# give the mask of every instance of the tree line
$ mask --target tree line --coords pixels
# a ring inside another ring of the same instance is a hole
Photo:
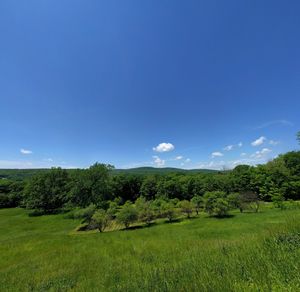
[[[117,201],[119,205],[124,205],[127,201],[134,202],[141,197],[148,201],[152,201],[156,199],[189,201],[196,196],[202,197],[211,192],[221,192],[228,196],[234,194],[250,194],[260,200],[273,201],[279,204],[286,200],[300,200],[300,151],[293,151],[282,155],[263,165],[254,166],[240,165],[229,171],[204,174],[174,173],[163,175],[131,175],[123,174],[115,175],[111,174],[113,167],[109,165],[97,163],[86,169],[79,169],[69,172],[60,168],[55,168],[39,173],[25,181],[12,182],[5,180],[1,180],[0,187],[0,207],[12,207],[19,206],[37,210],[47,213],[52,213],[60,209],[68,207],[76,207],[85,208],[92,204],[104,210],[108,209],[110,201]]]

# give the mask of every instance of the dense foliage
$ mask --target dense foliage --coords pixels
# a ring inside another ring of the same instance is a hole
[[[300,200],[300,152],[293,151],[280,156],[264,165],[259,165],[255,167],[247,165],[239,165],[231,171],[227,171],[211,173],[182,173],[152,174],[148,175],[140,174],[113,174],[113,166],[97,163],[86,169],[80,169],[69,171],[58,168],[40,172],[29,179],[22,181],[0,180],[0,207],[10,207],[21,206],[47,213],[77,208],[81,211],[93,207],[93,211],[86,221],[90,221],[96,209],[105,211],[106,217],[101,212],[93,219],[99,223],[101,217],[112,219],[116,219],[127,227],[137,219],[148,224],[155,218],[168,218],[171,222],[180,213],[189,218],[194,211],[197,215],[201,209],[205,211],[210,215],[222,217],[227,215],[230,209],[238,208],[241,212],[249,210],[258,211],[260,201],[273,201],[276,207],[283,208],[285,200]]]

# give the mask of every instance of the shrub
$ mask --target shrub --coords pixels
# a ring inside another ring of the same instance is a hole
[[[190,216],[192,213],[193,209],[193,205],[190,201],[186,200],[185,200],[178,202],[178,206],[180,207],[182,213],[186,214],[187,217],[190,218]]]
[[[270,193],[271,199],[275,207],[278,208],[283,209],[284,207],[284,197],[281,191],[277,188],[273,187],[272,189],[271,187]]]
[[[206,192],[204,195],[204,208],[206,212],[210,215],[213,215],[214,213],[214,209],[216,201],[219,198],[225,198],[226,196],[227,195],[223,192],[219,191],[216,191],[212,192]]]
[[[119,223],[124,224],[126,229],[134,222],[138,219],[138,213],[136,209],[134,207],[131,202],[126,202],[121,209],[117,214],[116,218]]]
[[[237,193],[231,193],[233,194],[229,194],[227,197],[228,202],[231,208],[234,209],[239,208],[240,204],[239,194]]]
[[[93,215],[91,219],[91,221],[92,225],[96,228],[101,232],[105,230],[105,229],[108,225],[109,221],[109,215],[102,209],[98,209]]]
[[[199,212],[203,205],[203,198],[201,196],[198,195],[194,196],[191,200],[191,202],[193,203],[197,216],[199,213]]]
[[[11,207],[11,202],[9,197],[8,194],[6,194],[0,193],[0,208],[7,208]]]
[[[146,223],[146,224],[150,224],[151,222],[155,217],[155,213],[152,206],[152,201],[147,201],[142,197],[141,197],[136,200],[136,206],[138,213],[139,220]]]
[[[176,211],[175,213],[174,205],[170,202],[164,202],[161,206],[162,217],[163,216],[167,218],[169,222],[172,222],[176,216]]]
[[[213,213],[218,217],[223,217],[227,215],[230,208],[230,206],[227,200],[223,198],[217,198],[214,204]]]
[[[209,192],[205,193],[204,197],[205,199],[205,210],[210,216],[214,215],[220,217],[226,216],[230,208],[230,205],[228,201],[228,198],[226,198],[226,194],[223,192],[217,191],[215,192]]]
[[[256,212],[258,212],[259,208],[259,199],[257,194],[251,191],[245,191],[239,194],[239,208],[241,213],[245,210],[247,209],[251,209],[255,211]]]
[[[72,210],[64,216],[65,218],[72,219],[82,219],[82,221],[83,223],[90,222],[92,218],[92,217],[96,210],[96,206],[92,204],[91,205],[85,208],[76,208]]]
[[[152,205],[153,212],[154,212],[157,218],[160,218],[165,217],[164,210],[164,206],[166,203],[166,201],[161,198],[158,198],[154,200],[151,205]]]
[[[109,204],[109,208],[107,209],[107,213],[110,218],[111,219],[115,219],[118,211],[118,204],[114,201],[110,201]]]

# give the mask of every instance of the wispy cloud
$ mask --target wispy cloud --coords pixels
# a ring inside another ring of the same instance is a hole
[[[153,156],[154,162],[153,160],[154,164],[158,167],[162,167],[165,166],[165,160],[164,160],[157,156]]]
[[[51,158],[45,158],[44,161],[49,162],[53,162],[53,159]]]
[[[273,140],[269,140],[269,144],[275,146],[279,144],[281,142]]]
[[[20,151],[21,154],[28,155],[34,153],[30,150],[29,150],[21,148]]]
[[[188,164],[192,161],[191,160],[190,158],[187,158],[183,161],[182,161],[180,165],[183,167],[184,166],[187,164]]]
[[[231,151],[236,148],[240,148],[244,145],[243,144],[242,142],[237,143],[239,144],[234,144],[228,145],[222,149],[225,151]]]
[[[234,160],[224,161],[215,161],[215,160],[207,162],[201,162],[198,166],[197,164],[197,168],[204,169],[210,169],[219,170],[232,169],[239,165],[245,164],[254,166],[260,164],[265,163],[268,161],[268,157],[266,154],[267,151],[265,149],[264,154],[258,155],[258,153],[249,158],[242,158]]]
[[[269,127],[275,125],[290,126],[294,126],[294,124],[290,121],[284,119],[278,120],[269,121],[258,126],[253,129],[261,129]]]
[[[178,156],[173,159],[175,160],[182,160],[183,158],[183,156]]]
[[[258,151],[255,152],[255,153],[250,156],[251,158],[260,159],[264,157],[271,152],[272,152],[272,150],[268,148],[263,148],[262,150]]]
[[[229,145],[223,148],[224,151],[229,151],[233,150],[234,145]]]
[[[211,154],[212,159],[213,158],[218,157],[222,157],[224,154],[218,151],[214,152]]]
[[[257,139],[250,144],[253,146],[259,146],[263,144],[266,140],[266,137],[262,136],[261,137]]]

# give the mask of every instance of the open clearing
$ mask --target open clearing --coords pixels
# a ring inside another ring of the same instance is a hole
[[[277,246],[269,246],[263,238],[271,236],[272,232],[280,227],[282,223],[290,218],[300,218],[299,210],[289,210],[283,211],[264,206],[259,214],[232,212],[233,217],[222,219],[210,218],[203,214],[198,217],[169,224],[159,224],[146,228],[115,232],[79,234],[74,233],[78,220],[64,219],[62,214],[37,217],[28,217],[28,211],[16,208],[0,210],[0,283],[1,291],[63,291],[67,290],[82,291],[142,291],[253,291],[282,290],[291,291],[300,288],[299,272],[300,264],[300,242],[295,242],[292,248]]]

